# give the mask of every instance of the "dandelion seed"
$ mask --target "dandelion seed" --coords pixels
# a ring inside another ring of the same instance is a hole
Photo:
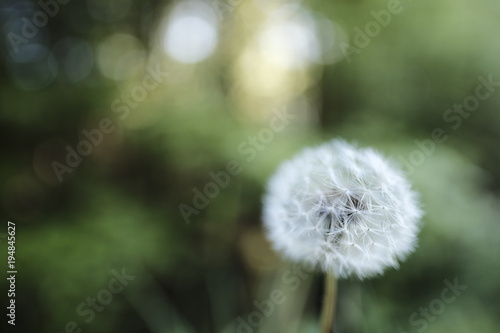
[[[264,202],[263,218],[268,237],[276,250],[288,258],[297,261],[315,264],[326,272],[341,278],[345,278],[353,274],[362,279],[380,274],[388,267],[398,267],[398,262],[405,259],[415,248],[422,214],[416,194],[397,166],[394,165],[372,149],[361,149],[340,140],[335,140],[318,147],[305,150],[281,166],[270,180]]]

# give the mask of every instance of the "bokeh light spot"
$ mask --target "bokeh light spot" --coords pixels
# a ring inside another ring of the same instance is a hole
[[[175,8],[167,25],[163,38],[163,44],[165,52],[173,58],[181,62],[188,63],[196,63],[206,59],[213,53],[216,47],[218,39],[215,13],[212,8],[201,2],[195,1],[189,1],[180,4]]]

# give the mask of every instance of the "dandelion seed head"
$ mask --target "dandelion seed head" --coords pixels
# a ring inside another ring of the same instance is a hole
[[[318,147],[306,149],[280,166],[269,182],[264,200],[263,218],[268,237],[275,249],[289,259],[315,265],[342,278],[355,274],[361,279],[381,274],[386,267],[396,267],[415,249],[422,211],[419,207],[418,197],[398,167],[375,151],[368,148],[358,148],[341,140],[334,140]]]

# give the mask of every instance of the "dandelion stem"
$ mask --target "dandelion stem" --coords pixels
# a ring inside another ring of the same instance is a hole
[[[334,320],[335,316],[335,311],[337,288],[337,282],[334,273],[325,273],[325,288],[321,319],[321,333],[333,333]]]

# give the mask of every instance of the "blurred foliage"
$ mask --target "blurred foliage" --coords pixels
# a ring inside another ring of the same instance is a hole
[[[15,52],[8,36],[12,31],[22,35],[22,17],[32,18],[41,8],[35,1],[0,0],[2,24],[0,111],[2,158],[0,169],[2,220],[17,223],[17,330],[22,331],[62,332],[68,321],[75,321],[83,332],[243,332],[238,318],[245,320],[258,309],[254,303],[269,300],[273,289],[282,291],[286,300],[252,332],[317,332],[323,281],[318,273],[301,275],[271,251],[260,226],[261,198],[267,178],[282,161],[305,147],[338,136],[377,148],[395,160],[408,160],[417,150],[426,157],[408,175],[421,195],[426,214],[417,251],[398,269],[369,281],[340,281],[336,332],[416,332],[422,326],[411,323],[410,316],[440,297],[444,280],[457,281],[469,287],[424,328],[426,332],[497,332],[500,265],[498,261],[500,164],[500,92],[495,91],[455,129],[443,118],[445,111],[474,93],[480,76],[500,80],[498,32],[500,5],[492,0],[480,3],[460,1],[401,1],[401,10],[357,53],[346,58],[341,45],[356,46],[356,28],[364,29],[392,1],[271,1],[253,0],[189,2],[118,0],[70,2],[58,5],[55,15]],[[115,128],[59,183],[51,163],[65,163],[68,145],[74,149],[85,136],[82,131],[96,129],[103,118],[111,118]],[[122,268],[136,278],[88,323],[75,312],[79,304],[97,295]],[[194,189],[202,190],[234,159],[243,169],[186,223],[178,207],[182,203],[193,206]],[[264,131],[280,111],[294,115],[287,126],[267,140]],[[156,69],[169,74],[143,97],[138,94],[147,75]],[[428,157],[416,142],[428,142],[435,127],[445,130],[447,142],[435,144]],[[1,261],[6,262],[6,241],[2,237]],[[3,319],[1,327],[11,329]]]

